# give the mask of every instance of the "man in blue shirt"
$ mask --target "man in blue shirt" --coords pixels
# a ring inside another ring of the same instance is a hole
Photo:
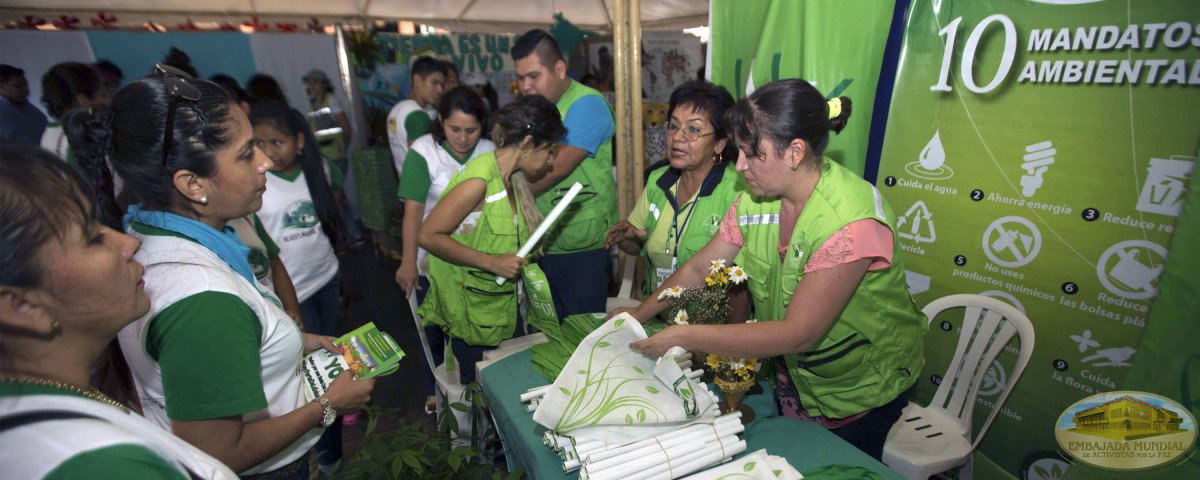
[[[608,282],[608,254],[604,242],[609,227],[616,222],[616,189],[612,171],[612,139],[615,129],[615,120],[610,106],[600,93],[568,77],[561,50],[553,36],[544,30],[534,29],[522,35],[511,51],[514,60],[518,87],[524,95],[540,95],[556,103],[568,132],[555,151],[552,169],[542,177],[529,179],[539,208],[546,215],[576,181],[585,187],[554,226],[547,232],[544,247],[546,254],[539,262],[551,285],[555,306],[560,319],[573,314],[602,312],[605,308]]]
[[[34,145],[39,145],[47,123],[45,115],[27,100],[29,92],[28,84],[23,70],[9,65],[0,65],[0,139]]]

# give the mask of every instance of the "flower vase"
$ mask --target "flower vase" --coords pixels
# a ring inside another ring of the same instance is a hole
[[[755,377],[745,380],[739,378],[732,381],[717,376],[715,382],[722,392],[724,401],[719,404],[720,410],[722,415],[730,413],[736,410],[742,413],[741,422],[744,426],[754,420],[755,414],[752,408],[746,405],[741,403],[747,391],[755,385],[756,381]]]

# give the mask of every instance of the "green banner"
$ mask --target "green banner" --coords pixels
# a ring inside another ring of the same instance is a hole
[[[529,305],[522,305],[522,312],[527,324],[537,328],[548,335],[555,336],[561,328],[556,312],[551,293],[548,279],[538,264],[530,263],[522,268],[522,287]]]
[[[980,478],[1054,479],[1072,467],[1054,440],[1056,418],[1071,404],[1087,396],[1138,383],[1128,374],[1135,364],[1143,375],[1172,375],[1178,383],[1181,369],[1157,364],[1171,358],[1181,361],[1200,351],[1195,342],[1158,342],[1171,350],[1142,358],[1143,332],[1153,320],[1166,332],[1198,316],[1194,310],[1149,313],[1161,285],[1171,239],[1194,170],[1200,113],[1200,2],[1157,1],[999,0],[914,0],[911,7],[879,169],[878,186],[899,216],[898,228],[912,292],[919,305],[952,293],[975,293],[1001,298],[1026,313],[1036,328],[1036,341],[1031,361],[976,452],[975,471]],[[927,362],[916,400],[926,403],[947,369],[962,318],[937,317],[927,337]],[[977,430],[1012,377],[1013,344],[984,376],[973,418]]]
[[[832,139],[825,154],[861,175],[864,169],[876,88],[893,13],[894,2],[873,0],[817,1],[794,0],[732,1],[713,0],[711,8],[711,81],[727,88],[738,98],[748,95],[754,88],[782,78],[804,78],[828,97],[847,96],[853,103],[853,114],[846,128]]]

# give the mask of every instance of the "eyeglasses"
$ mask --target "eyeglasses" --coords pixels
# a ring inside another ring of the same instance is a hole
[[[196,102],[201,99],[201,93],[198,87],[189,82],[195,78],[177,68],[161,63],[155,63],[155,69],[163,74],[163,82],[170,97],[167,114],[167,119],[164,132],[163,151],[163,165],[166,165],[173,138],[173,126],[176,107],[180,99]]]
[[[674,122],[668,122],[666,131],[668,136],[673,136],[682,129],[684,134],[684,138],[689,142],[693,142],[702,137],[715,134],[715,131],[704,133],[702,133],[701,129],[695,126],[687,126],[686,128]]]

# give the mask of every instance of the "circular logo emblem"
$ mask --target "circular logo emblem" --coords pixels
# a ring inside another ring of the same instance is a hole
[[[1196,423],[1190,412],[1171,400],[1154,394],[1130,391],[1115,391],[1087,397],[1072,405],[1060,416],[1056,425],[1055,435],[1060,447],[1080,462],[1100,468],[1116,470],[1139,470],[1151,468],[1173,461],[1191,449],[1197,438]]]

